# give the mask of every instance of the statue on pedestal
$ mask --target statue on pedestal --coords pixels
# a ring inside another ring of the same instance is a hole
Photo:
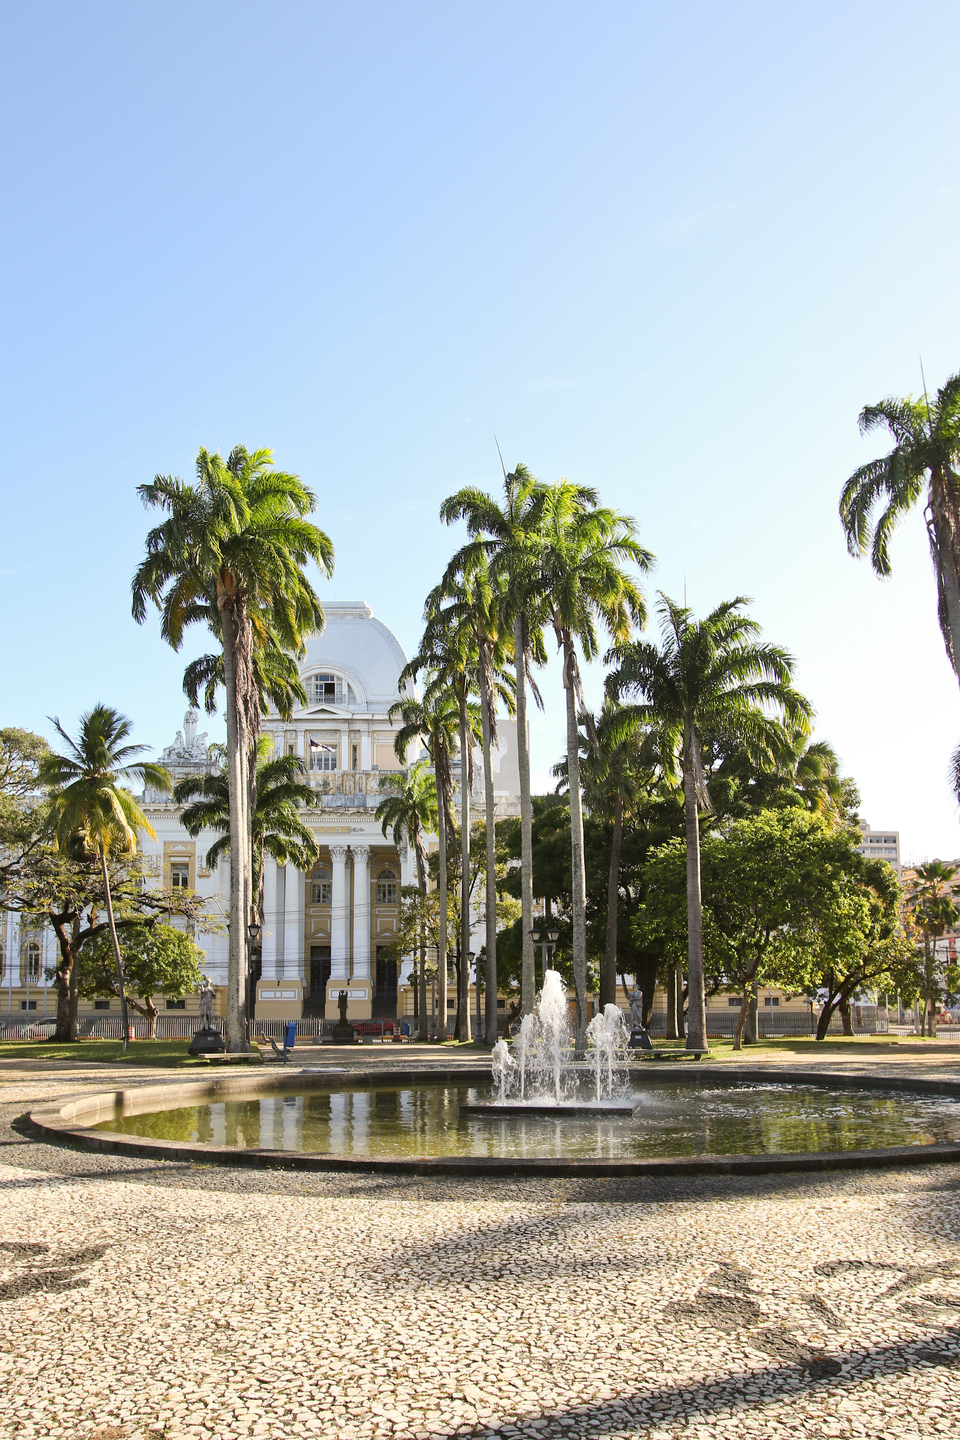
[[[199,1010],[200,1028],[195,1032],[187,1053],[194,1056],[217,1053],[225,1050],[224,1040],[214,1023],[213,1011],[215,996],[215,992],[208,978],[204,975],[199,990]]]
[[[630,1035],[629,1048],[648,1050],[653,1049],[648,1033],[643,1024],[643,996],[639,988],[635,985],[631,994],[630,1017]]]
[[[333,1029],[332,1039],[334,1044],[353,1044],[356,1040],[354,1029],[347,1019],[347,1011],[350,993],[346,990],[340,990],[337,997],[339,1013],[339,1018]]]

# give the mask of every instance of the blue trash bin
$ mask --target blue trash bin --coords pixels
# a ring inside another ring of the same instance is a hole
[[[297,1028],[296,1021],[285,1022],[284,1029],[284,1053],[286,1058],[286,1052],[293,1049],[295,1045]]]

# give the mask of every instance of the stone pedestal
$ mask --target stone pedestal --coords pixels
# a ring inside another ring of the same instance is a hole
[[[211,1028],[203,1028],[194,1033],[188,1052],[192,1056],[223,1053],[225,1049],[225,1044],[222,1036],[219,1031]]]

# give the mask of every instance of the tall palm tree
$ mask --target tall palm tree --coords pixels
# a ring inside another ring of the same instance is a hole
[[[122,1045],[125,1053],[128,1043],[128,1013],[122,961],[115,920],[108,868],[109,853],[133,854],[136,850],[138,830],[155,839],[155,833],[137,802],[122,782],[135,779],[164,793],[170,790],[170,779],[165,767],[135,759],[147,747],[125,743],[132,730],[131,721],[112,708],[99,704],[81,716],[78,740],[74,740],[55,717],[52,722],[69,749],[67,754],[48,754],[40,763],[40,779],[53,793],[46,825],[58,849],[67,850],[79,842],[88,853],[93,851],[100,863],[109,932],[114,955],[121,1006]]]
[[[323,607],[302,569],[312,559],[326,576],[333,572],[333,548],[328,536],[305,518],[315,509],[315,497],[296,475],[274,470],[270,450],[249,451],[238,445],[227,458],[200,450],[195,485],[170,476],[157,476],[152,484],[138,487],[144,505],[164,510],[169,517],[148,533],[145,556],[133,579],[133,615],[141,623],[151,600],[161,611],[161,633],[178,650],[188,625],[204,621],[220,643],[226,701],[231,877],[226,1039],[230,1052],[244,1049],[246,927],[251,911],[252,776],[267,674],[277,683],[283,668],[275,653],[303,654],[305,636],[323,627]]]
[[[960,373],[949,377],[933,400],[889,397],[863,408],[858,419],[862,435],[886,428],[896,442],[890,453],[858,468],[844,485],[840,501],[840,515],[851,555],[870,554],[871,565],[879,576],[890,575],[889,541],[901,518],[923,497],[928,538],[937,581],[939,622],[949,660],[956,674],[960,677],[960,474]],[[880,516],[874,521],[874,511],[882,505]]]
[[[400,686],[415,680],[422,671],[429,671],[432,677],[424,690],[424,703],[434,704],[445,694],[453,695],[458,713],[460,773],[460,863],[461,885],[457,1027],[460,1042],[470,1040],[469,988],[470,919],[470,804],[473,782],[473,742],[481,728],[474,700],[477,676],[475,631],[462,607],[453,602],[441,603],[433,591],[425,611],[425,629],[418,652],[400,674]]]
[[[378,805],[376,813],[384,836],[391,832],[396,844],[407,843],[414,851],[421,902],[420,951],[418,969],[420,1040],[428,1039],[426,964],[426,936],[423,922],[427,889],[426,835],[435,831],[438,824],[437,790],[434,776],[430,775],[426,761],[418,761],[410,767],[405,776],[399,780],[394,776],[384,776],[380,784],[385,790],[389,785],[390,791]]]
[[[783,648],[756,641],[760,625],[741,611],[748,601],[740,596],[717,607],[702,622],[661,592],[658,608],[661,632],[661,645],[639,640],[612,648],[606,660],[618,667],[608,680],[608,692],[616,698],[637,697],[624,711],[653,727],[657,735],[660,764],[667,778],[682,784],[686,830],[689,1012],[686,1045],[689,1050],[707,1050],[699,839],[699,810],[712,808],[701,756],[701,736],[727,734],[741,742],[755,764],[773,770],[789,749],[790,737],[777,712],[796,730],[809,722],[811,707],[791,686],[793,659]]]
[[[461,574],[470,567],[472,553],[479,549],[487,559],[495,577],[506,581],[500,588],[504,625],[512,626],[521,828],[521,1013],[531,1013],[535,996],[535,964],[533,930],[532,810],[527,705],[527,682],[537,704],[543,704],[530,672],[532,662],[543,663],[543,601],[539,555],[539,531],[547,490],[523,464],[517,464],[509,474],[504,470],[504,488],[502,505],[480,489],[465,486],[441,504],[441,519],[449,524],[465,519],[471,540],[451,561],[446,576]]]
[[[402,764],[406,764],[410,746],[420,738],[426,745],[433,765],[437,792],[438,876],[438,900],[439,912],[437,968],[437,1038],[441,1043],[447,1039],[447,937],[449,914],[447,843],[455,833],[451,815],[453,791],[452,756],[456,746],[459,716],[456,698],[448,691],[434,691],[429,672],[424,682],[432,698],[427,700],[408,694],[391,706],[390,717],[401,721],[394,743],[395,753]]]
[[[316,862],[318,849],[315,838],[300,816],[302,811],[319,805],[319,797],[305,779],[306,769],[302,760],[296,755],[272,756],[270,740],[262,736],[258,744],[257,784],[252,800],[252,881],[253,911],[263,924],[263,892],[265,855],[270,855],[279,866],[292,862],[299,871],[309,871]],[[173,800],[184,807],[180,821],[194,839],[205,829],[219,832],[220,837],[207,849],[206,865],[213,870],[230,848],[229,790],[226,771],[223,767],[210,773],[185,778],[174,787]]]
[[[622,568],[626,562],[645,572],[654,559],[636,538],[635,521],[599,504],[596,491],[562,480],[548,488],[544,503],[539,545],[542,590],[563,662],[563,681],[566,701],[567,753],[571,816],[571,844],[573,963],[577,1005],[577,1050],[585,1047],[586,1007],[586,901],[578,717],[583,716],[593,742],[592,723],[584,703],[577,647],[588,662],[599,655],[599,629],[605,629],[616,645],[627,642],[634,625],[645,622],[645,606],[638,585]]]
[[[917,866],[909,895],[909,902],[915,924],[923,936],[925,964],[925,1000],[921,1034],[935,1035],[935,962],[936,942],[949,929],[953,929],[960,918],[957,896],[960,886],[957,880],[957,867],[938,859]]]
[[[491,1048],[497,1041],[497,954],[495,795],[492,764],[492,749],[498,743],[497,704],[503,700],[509,713],[514,710],[512,681],[505,671],[512,647],[512,636],[501,623],[505,609],[502,576],[497,584],[482,551],[473,550],[460,574],[450,572],[428,600],[428,610],[437,607],[445,597],[450,599],[447,617],[473,633],[473,651],[477,666],[476,685],[480,697],[482,758],[485,802],[485,993],[484,1040]],[[479,983],[477,984],[479,1024]]]

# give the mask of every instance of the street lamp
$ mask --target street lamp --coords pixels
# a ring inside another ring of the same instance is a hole
[[[541,951],[542,969],[544,983],[546,971],[554,949],[559,938],[559,930],[555,928],[550,928],[544,931],[536,927],[529,932],[534,943]]]
[[[476,1002],[476,1007],[478,1034],[481,1021],[481,1004],[479,978],[479,965],[477,965],[474,975]],[[478,957],[477,953],[469,949],[466,953],[467,963],[467,1013],[469,1018],[469,988],[471,968]]]
[[[257,951],[258,942],[262,933],[260,924],[252,920],[247,927],[248,954],[247,993],[247,1040],[249,1045],[251,1027],[254,1015],[255,1001],[255,990],[258,977],[254,973],[256,967],[254,962]]]

